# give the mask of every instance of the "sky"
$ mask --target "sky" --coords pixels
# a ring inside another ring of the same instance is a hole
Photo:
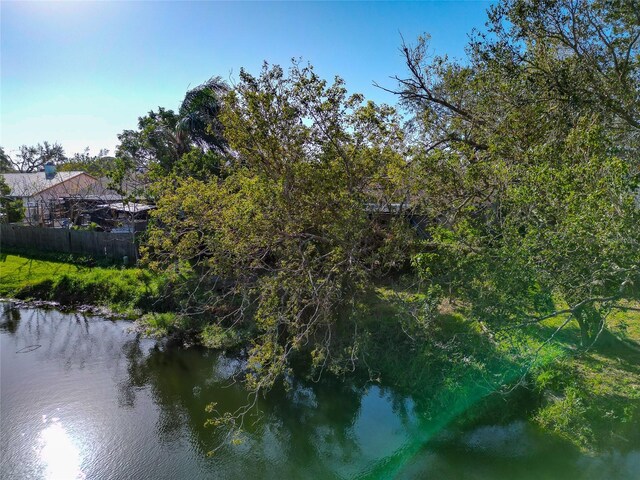
[[[430,33],[432,53],[465,59],[464,48],[474,27],[483,30],[490,2],[474,1],[400,2],[189,2],[180,1],[21,2],[3,0],[0,5],[0,145],[13,156],[20,145],[33,145],[44,140],[61,143],[68,155],[90,148],[94,154],[102,147],[114,152],[119,132],[136,127],[138,117],[159,106],[177,109],[186,91],[216,75],[233,82],[242,67],[250,73],[258,73],[264,61],[286,67],[294,57],[310,62],[321,76],[331,80],[336,74],[344,79],[350,92],[359,92],[376,102],[397,103],[393,95],[373,86],[373,81],[391,88],[397,85],[390,77],[407,73],[399,49],[403,37],[410,44],[422,33]]]

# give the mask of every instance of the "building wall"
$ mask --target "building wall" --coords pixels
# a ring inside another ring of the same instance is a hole
[[[52,209],[61,197],[75,195],[93,185],[98,185],[99,181],[88,174],[82,173],[67,180],[51,187],[31,197],[25,198],[23,200],[25,208],[25,219],[27,223],[36,225],[45,223],[50,217]]]

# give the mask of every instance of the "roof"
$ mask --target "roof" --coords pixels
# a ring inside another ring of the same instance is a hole
[[[124,212],[129,213],[136,213],[145,211],[150,210],[155,208],[155,206],[138,203],[131,202],[126,204],[122,203],[115,203],[109,204],[99,205],[100,208],[108,208],[112,210]]]
[[[22,173],[10,173],[2,174],[5,180],[6,184],[10,187],[11,191],[10,196],[17,197],[31,197],[47,189],[65,182],[80,175],[88,175],[82,171],[63,171],[58,173],[51,179],[46,179],[44,172]]]
[[[105,193],[99,194],[93,194],[95,193],[87,194],[82,192],[75,194],[62,196],[61,198],[65,200],[78,201],[84,201],[104,204],[106,202],[118,202],[123,200],[123,196],[117,193],[110,191],[105,191]]]
[[[96,182],[91,183],[73,194],[64,196],[63,198],[85,200],[93,201],[112,202],[123,201],[123,196],[108,187],[110,182],[108,178],[103,177],[96,179]]]

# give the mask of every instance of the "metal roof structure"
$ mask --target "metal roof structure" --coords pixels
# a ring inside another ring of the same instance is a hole
[[[152,205],[131,202],[126,204],[122,203],[115,203],[100,205],[97,207],[102,208],[108,208],[115,211],[124,212],[131,214],[150,210],[156,208],[156,207]]]
[[[10,196],[15,197],[31,197],[50,188],[65,182],[82,174],[89,175],[82,171],[64,171],[62,172],[57,172],[53,178],[47,179],[44,172],[22,173],[10,173],[2,174],[6,183],[11,188]]]

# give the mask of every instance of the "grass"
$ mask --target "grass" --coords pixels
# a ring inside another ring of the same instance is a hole
[[[137,310],[152,310],[159,298],[163,280],[142,269],[136,268],[121,268],[113,266],[87,266],[82,259],[76,259],[78,263],[20,255],[3,253],[0,257],[0,296],[27,299],[54,300],[66,305],[89,304],[106,306],[118,312],[125,313]]]
[[[534,381],[542,396],[542,402],[534,418],[541,427],[554,432],[572,442],[585,451],[599,451],[613,446],[624,449],[640,443],[640,311],[617,311],[608,318],[608,331],[604,333],[600,343],[587,351],[563,357],[538,369],[535,373]],[[570,345],[579,343],[579,330],[575,327],[567,329],[561,342]]]

